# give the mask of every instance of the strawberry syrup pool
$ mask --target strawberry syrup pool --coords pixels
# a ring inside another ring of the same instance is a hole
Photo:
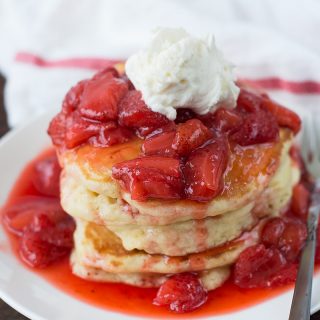
[[[33,268],[21,261],[19,250],[20,242],[19,237],[6,231],[13,252],[21,263],[32,272],[43,278],[53,286],[72,296],[73,297],[90,305],[108,310],[140,317],[177,318],[193,318],[224,314],[238,311],[242,309],[250,307],[277,296],[286,291],[292,288],[292,285],[268,289],[242,289],[233,284],[232,279],[228,280],[223,286],[215,290],[209,292],[208,299],[206,303],[198,309],[190,313],[184,314],[174,314],[167,309],[153,305],[152,302],[157,293],[157,289],[151,289],[139,288],[123,284],[105,283],[98,283],[84,280],[73,275],[71,269],[68,256],[57,262],[44,268]],[[29,196],[42,196],[34,186],[34,168],[36,163],[54,152],[52,149],[48,149],[39,155],[26,166],[19,176],[11,191],[7,201],[3,208],[3,211],[22,197]],[[0,244],[0,250],[8,250],[4,244]]]

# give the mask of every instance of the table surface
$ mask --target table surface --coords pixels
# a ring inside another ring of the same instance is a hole
[[[4,108],[3,91],[5,80],[0,74],[0,137],[6,133],[9,129],[7,122],[7,120],[6,113]],[[0,299],[0,319],[3,320],[24,320],[29,319],[24,316],[20,314],[9,306],[4,302]],[[320,311],[319,311],[311,317],[311,320],[320,320]]]

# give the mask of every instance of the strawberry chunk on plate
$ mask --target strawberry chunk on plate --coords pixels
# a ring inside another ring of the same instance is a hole
[[[196,274],[190,273],[180,273],[182,274],[177,274],[170,277],[165,281],[159,289],[156,297],[152,303],[158,306],[169,306],[170,310],[179,313],[189,312],[194,310],[198,308],[206,302],[207,298],[207,291],[202,285]]]

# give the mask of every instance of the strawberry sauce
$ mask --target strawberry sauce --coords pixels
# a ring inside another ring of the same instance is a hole
[[[24,266],[31,271],[46,279],[49,283],[76,298],[88,304],[109,310],[143,317],[154,316],[152,317],[172,318],[181,317],[190,318],[221,314],[233,312],[252,306],[283,293],[292,287],[292,285],[283,286],[278,288],[266,289],[245,289],[237,287],[231,279],[221,287],[208,293],[208,301],[200,308],[184,316],[180,314],[175,314],[164,308],[158,307],[152,304],[152,302],[157,293],[157,289],[148,289],[138,288],[122,284],[102,283],[97,283],[84,280],[73,275],[69,263],[69,259],[66,257],[44,268],[32,268],[26,265]],[[48,149],[42,153],[27,165],[18,178],[13,188],[3,209],[4,210],[24,196],[42,196],[34,186],[34,168],[37,162],[53,154],[53,149]],[[19,237],[8,232],[7,233],[10,242],[12,250],[20,261],[19,252]],[[2,245],[0,250],[6,250]]]

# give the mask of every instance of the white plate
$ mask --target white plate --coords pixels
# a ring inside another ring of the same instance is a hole
[[[33,320],[104,320],[108,319],[121,320],[138,318],[108,311],[91,306],[72,297],[57,289],[40,277],[26,269],[9,250],[0,250],[0,297],[15,309]],[[39,117],[24,127],[11,132],[0,141],[0,183],[1,187],[0,198],[0,204],[4,203],[7,195],[19,173],[27,162],[33,158],[41,150],[51,142],[45,134],[49,121],[52,117],[52,112]],[[280,320],[287,319],[292,297],[292,291],[252,307],[235,313],[220,316],[210,317],[218,320],[246,320],[250,319],[269,320]],[[315,279],[313,288],[312,313],[320,309],[320,274]],[[1,248],[8,247],[8,240],[0,227],[0,240]]]

